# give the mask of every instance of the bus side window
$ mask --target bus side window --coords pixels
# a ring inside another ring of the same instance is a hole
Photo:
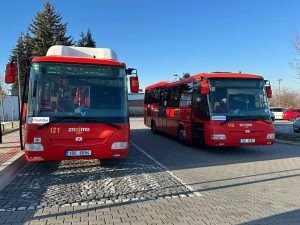
[[[168,107],[179,107],[180,99],[180,94],[179,87],[174,87],[170,89],[170,95],[169,100],[167,104]]]
[[[180,91],[181,89],[180,93],[181,93],[179,106],[184,107],[189,107],[191,106],[192,90],[193,84],[191,83],[187,84],[185,84],[180,86]]]
[[[148,99],[149,91],[147,90],[145,91],[144,100],[144,104],[148,104]]]
[[[160,89],[157,88],[149,90],[148,101],[149,104],[158,103],[159,99],[159,90]]]

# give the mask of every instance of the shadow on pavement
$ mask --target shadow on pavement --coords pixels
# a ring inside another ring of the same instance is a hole
[[[278,214],[264,218],[240,224],[241,225],[284,225],[282,224],[289,225],[299,225],[300,223],[300,209],[299,209],[288,212]]]

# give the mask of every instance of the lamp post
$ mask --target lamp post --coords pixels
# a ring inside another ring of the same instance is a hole
[[[280,97],[281,93],[280,84],[282,81],[282,79],[278,79],[279,89],[278,102],[279,108],[280,106]]]

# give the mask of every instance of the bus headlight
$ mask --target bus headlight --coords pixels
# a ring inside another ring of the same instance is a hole
[[[44,151],[43,145],[41,144],[25,144],[25,151]]]
[[[267,139],[275,139],[275,133],[269,133],[271,134],[267,134]]]
[[[128,142],[114,142],[111,147],[111,149],[115,150],[120,149],[127,149],[128,147]]]
[[[212,134],[211,137],[212,140],[226,140],[226,135],[222,134]]]

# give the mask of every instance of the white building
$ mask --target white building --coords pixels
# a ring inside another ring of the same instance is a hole
[[[1,122],[3,121],[7,121],[18,120],[19,118],[18,96],[12,96],[8,95],[1,99],[0,97],[0,118]]]

